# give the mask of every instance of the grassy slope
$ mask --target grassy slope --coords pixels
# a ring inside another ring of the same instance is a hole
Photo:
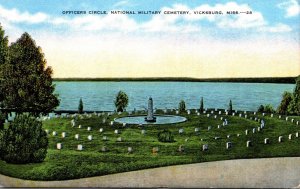
[[[189,115],[183,114],[188,118],[187,122],[169,125],[152,125],[142,127],[148,132],[144,135],[141,134],[141,127],[134,125],[124,127],[120,125],[111,126],[108,124],[116,115],[111,116],[106,119],[108,120],[104,125],[102,122],[103,117],[94,116],[90,118],[79,119],[78,124],[82,125],[81,129],[76,127],[72,128],[70,122],[71,118],[58,118],[44,121],[44,128],[50,130],[49,139],[49,148],[47,156],[43,163],[22,165],[7,164],[0,160],[0,173],[11,176],[20,178],[38,180],[60,180],[94,176],[162,166],[221,160],[229,159],[248,158],[292,156],[300,156],[300,138],[288,140],[288,134],[292,133],[295,138],[295,133],[300,131],[300,127],[290,121],[286,122],[283,118],[279,120],[277,115],[272,118],[269,116],[265,116],[266,126],[264,130],[253,134],[251,128],[257,128],[260,124],[254,120],[246,119],[235,116],[218,115],[217,120],[212,117],[208,118],[204,115],[198,116],[195,114]],[[172,143],[162,143],[157,141],[157,133],[161,130],[166,128],[172,131],[176,142]],[[217,125],[221,125],[220,116],[228,119],[229,125],[218,130]],[[253,141],[253,146],[249,148],[245,148],[247,139]],[[56,143],[63,142],[63,150],[56,150]],[[76,151],[77,144],[83,144],[85,151]],[[233,148],[228,150],[225,147],[228,141],[233,142]],[[209,144],[209,150],[205,152],[201,150],[203,144]],[[159,147],[159,151],[157,155],[152,154],[152,147]],[[186,152],[178,152],[179,145],[184,145]],[[133,147],[134,152],[131,154],[127,154],[127,147]],[[278,136],[282,135],[284,138],[284,143],[278,143]],[[270,144],[266,145],[263,143],[264,138],[270,138]],[[67,132],[67,138],[61,138],[61,132]],[[93,135],[93,141],[87,141],[87,135]],[[101,150],[102,146],[107,146],[108,152],[102,152]],[[193,129],[196,127],[200,128],[200,133],[196,134]],[[184,134],[179,135],[178,130],[184,127]],[[80,134],[80,138],[77,142],[74,137],[75,134]],[[114,134],[114,129],[119,129],[122,134]],[[58,131],[58,136],[52,136],[52,131]],[[108,137],[109,141],[102,141],[104,135]],[[120,142],[115,141],[121,136],[124,141]],[[88,126],[92,127],[92,131],[86,131]],[[104,129],[103,133],[98,132],[100,127]],[[245,129],[248,129],[250,134],[245,135]],[[212,130],[207,130],[207,126],[212,126]],[[214,140],[215,136],[221,137],[221,139]],[[261,115],[257,115],[258,119],[263,117]],[[254,117],[254,115],[250,115],[247,117]],[[299,116],[294,118],[300,120]],[[241,136],[237,137],[238,132]],[[228,133],[231,137],[227,138]]]

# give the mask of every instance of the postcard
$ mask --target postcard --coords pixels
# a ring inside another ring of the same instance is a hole
[[[221,1],[209,0],[144,0],[55,0],[47,1],[37,0],[11,1],[0,0],[0,187],[112,187],[223,188],[300,188],[300,182],[300,44],[300,2],[296,0],[271,0],[267,1],[225,0]]]

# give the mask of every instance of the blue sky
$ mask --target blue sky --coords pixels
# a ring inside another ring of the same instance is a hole
[[[157,0],[148,1],[130,0],[63,0],[53,0],[49,1],[43,0],[23,0],[21,4],[20,0],[0,0],[0,21],[11,41],[15,41],[25,31],[30,33],[36,41],[38,45],[42,46],[49,64],[54,68],[54,75],[58,77],[73,77],[77,74],[90,77],[117,77],[136,76],[137,71],[142,74],[137,76],[163,76],[206,77],[279,76],[287,76],[300,74],[299,57],[300,15],[299,0],[273,0],[263,1],[259,0],[251,1],[238,0],[232,1],[221,0],[191,1],[179,1]],[[107,10],[142,10],[146,11],[183,10],[212,10],[223,11],[224,15],[144,15],[63,15],[62,11],[70,11]],[[252,61],[257,62],[258,69],[253,69],[248,75],[245,65],[249,66],[249,62],[239,60],[244,57],[251,57]],[[223,62],[221,71],[216,73],[210,73],[206,70],[217,68],[220,64],[210,58],[214,57]],[[226,15],[225,11],[252,11],[252,15],[241,14],[237,15]],[[184,69],[187,60],[193,70]],[[149,65],[155,70],[150,73],[145,73]],[[267,71],[266,67],[266,61],[273,70]],[[228,71],[228,67],[235,68],[235,72]],[[116,71],[116,67],[122,67],[123,71]],[[76,65],[69,71],[70,64]],[[86,61],[84,70],[82,60]],[[282,64],[286,64],[287,68],[283,68]],[[81,44],[77,49],[75,44]],[[261,46],[261,52],[256,48]],[[225,53],[232,55],[228,58]],[[157,50],[160,46],[164,50]],[[201,55],[197,49],[201,49]],[[102,54],[98,56],[100,50]],[[175,68],[170,70],[170,66]]]

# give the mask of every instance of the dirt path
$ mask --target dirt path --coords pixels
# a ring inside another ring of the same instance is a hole
[[[257,187],[270,188],[291,188],[300,187],[300,157],[287,157],[285,158],[248,159],[236,160],[232,160],[194,164],[165,167],[110,175],[65,181],[32,181],[17,179],[1,175],[0,176],[0,185],[8,187],[188,187],[190,188],[195,187],[200,188],[216,187],[237,188],[244,187],[253,188]]]

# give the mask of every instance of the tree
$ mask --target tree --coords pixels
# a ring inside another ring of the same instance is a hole
[[[47,152],[48,140],[46,132],[42,128],[42,123],[34,118],[28,115],[20,114],[15,119],[9,126],[8,128],[3,130],[0,135],[0,158],[5,161],[9,163],[32,163],[41,162],[45,159]]]
[[[117,112],[121,112],[125,111],[126,106],[127,107],[129,99],[128,101],[128,97],[126,93],[122,91],[119,91],[114,102],[115,104],[115,106],[117,110]]]
[[[53,94],[55,87],[52,83],[52,67],[46,67],[46,61],[42,52],[41,48],[36,46],[35,42],[28,33],[24,33],[18,40],[9,47],[9,62],[3,65],[1,89],[5,95],[3,98],[3,106],[8,109],[12,109],[18,113],[23,112],[32,112],[35,116],[41,113],[45,114],[52,111],[56,107],[59,105],[58,95]]]
[[[278,106],[277,111],[279,114],[283,114],[287,115],[288,113],[288,107],[293,98],[293,97],[292,93],[285,91],[282,96],[282,99],[280,105]]]
[[[288,112],[291,114],[300,115],[300,75],[299,75],[296,80],[296,85],[293,93],[293,97],[288,107]]]
[[[233,111],[232,103],[231,98],[229,102],[228,114],[231,115],[232,115]]]
[[[199,111],[202,112],[204,111],[204,106],[203,97],[201,97],[200,106],[200,107]]]
[[[267,113],[274,113],[275,111],[271,104],[266,104],[264,107],[264,112]]]
[[[264,107],[263,105],[260,105],[258,108],[257,112],[263,113],[265,108]]]
[[[78,113],[81,114],[83,113],[83,103],[82,98],[80,98],[79,103],[78,109]]]
[[[181,100],[179,104],[179,112],[184,112],[186,109],[185,101],[183,100]]]

